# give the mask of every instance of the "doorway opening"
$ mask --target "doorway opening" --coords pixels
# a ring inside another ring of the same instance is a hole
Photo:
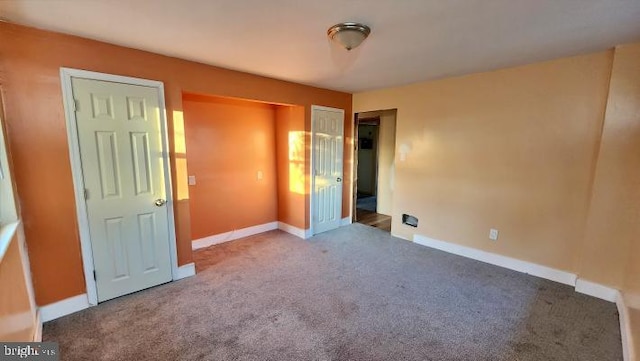
[[[382,229],[390,233],[392,224],[393,183],[395,150],[396,109],[356,113],[354,126],[356,142],[354,177],[353,221]]]
[[[183,92],[182,99],[185,139],[183,165],[188,173],[186,197],[189,201],[192,248],[197,271],[202,271],[253,243],[247,240],[241,240],[242,246],[224,243],[278,229],[304,239],[318,233],[342,226],[344,110],[311,105],[311,133],[307,130],[305,106],[262,102],[253,100]],[[308,168],[313,169],[311,179],[307,176]],[[309,148],[312,157],[307,158]],[[308,190],[307,180],[311,183]]]
[[[185,158],[188,175],[188,192],[193,255],[197,271],[202,271],[256,243],[241,241],[242,248],[229,242],[279,228],[280,223],[305,229],[304,207],[305,203],[304,174],[304,107],[260,102],[253,100],[183,92],[182,98],[186,154]]]

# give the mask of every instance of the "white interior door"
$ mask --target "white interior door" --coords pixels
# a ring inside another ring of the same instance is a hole
[[[160,111],[157,88],[104,81],[72,78],[72,88],[76,106],[76,117],[86,204],[98,298],[99,302],[170,281],[172,277],[165,186]]]
[[[315,234],[338,228],[341,223],[342,204],[343,150],[344,110],[328,108],[314,106],[312,110],[313,178],[312,213],[312,229]]]

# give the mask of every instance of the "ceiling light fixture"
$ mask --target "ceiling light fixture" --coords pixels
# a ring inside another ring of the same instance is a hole
[[[337,24],[328,29],[327,34],[330,39],[338,43],[348,50],[356,48],[367,38],[371,31],[369,27],[360,23],[348,22]]]

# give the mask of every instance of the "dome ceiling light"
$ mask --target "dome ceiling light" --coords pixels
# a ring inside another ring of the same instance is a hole
[[[371,31],[369,27],[360,23],[348,22],[337,24],[328,29],[327,34],[330,39],[336,42],[346,49],[351,50],[357,47],[367,38]]]

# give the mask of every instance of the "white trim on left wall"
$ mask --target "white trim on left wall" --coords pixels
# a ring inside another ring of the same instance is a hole
[[[166,204],[168,215],[168,228],[172,274],[172,280],[178,280],[181,273],[178,264],[173,197],[169,154],[168,129],[164,93],[164,86],[162,82],[151,80],[108,74],[61,67],[60,73],[65,114],[68,142],[77,215],[85,282],[87,292],[86,297],[90,305],[98,305],[97,290],[97,284],[93,277],[86,277],[93,274],[94,268],[88,216],[84,196],[84,184],[76,123],[75,104],[72,86],[72,77],[113,82],[157,88],[160,123],[161,128],[164,165],[165,189]]]
[[[85,293],[80,295],[75,296],[43,306],[39,307],[40,317],[43,323],[80,311],[91,306],[88,299],[88,294]]]

